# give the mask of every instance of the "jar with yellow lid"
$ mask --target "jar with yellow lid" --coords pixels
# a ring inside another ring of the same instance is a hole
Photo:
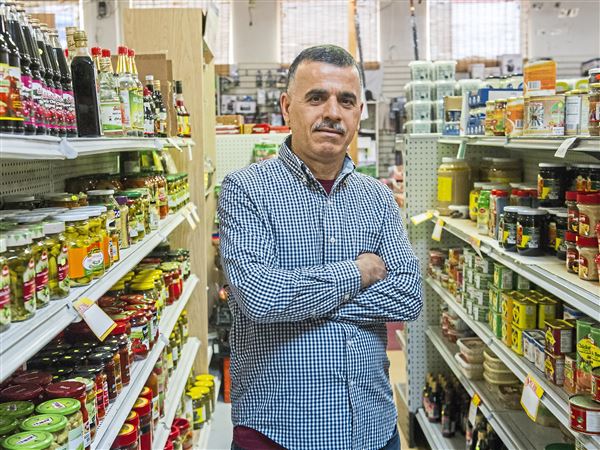
[[[437,174],[438,187],[437,188],[437,206],[438,210],[441,215],[450,215],[449,205],[469,205],[469,195],[471,188],[471,170],[469,165],[465,160],[454,158],[444,157],[441,164],[438,169]]]
[[[70,294],[70,286],[69,267],[67,239],[64,233],[65,229],[65,223],[61,221],[46,221],[43,225],[43,229],[45,237],[43,243],[48,254],[48,269],[49,277],[48,284],[50,291],[50,297],[52,300],[64,298]]]
[[[89,217],[88,212],[79,211],[77,212],[70,212],[61,214],[54,217],[57,220],[65,222],[65,235],[67,242],[69,266],[69,275],[72,286],[80,286],[89,284],[97,271],[104,267],[102,253],[99,251],[91,251],[92,240],[90,236]]]
[[[209,390],[208,395],[210,410],[211,413],[214,412],[215,406],[215,387],[214,380],[210,379],[202,378],[194,382],[194,387],[200,387],[205,388]]]
[[[10,270],[8,266],[8,262],[6,253],[7,249],[6,240],[4,234],[0,239],[0,333],[8,329],[11,323],[11,309],[10,307],[13,295],[10,282]]]
[[[208,404],[207,395],[202,392],[200,388],[192,388],[188,390],[187,395],[190,397],[192,405],[192,426],[194,430],[201,430],[207,420],[207,414]]]
[[[214,411],[211,401],[211,391],[209,387],[205,386],[198,386],[197,383],[204,383],[202,382],[196,382],[194,387],[189,390],[193,393],[197,392],[201,394],[204,406],[205,420],[209,422],[211,418]]]
[[[29,231],[22,229],[14,229],[6,232],[5,235],[7,248],[6,257],[10,275],[10,289],[13,294],[11,300],[10,306],[11,314],[11,321],[16,322],[26,320],[32,317],[36,313],[35,270],[35,262],[31,247],[32,239]]]
[[[35,285],[36,309],[40,309],[46,307],[50,301],[49,275],[48,268],[48,252],[43,242],[45,238],[43,231],[43,225],[42,221],[47,215],[30,213],[17,216],[16,219],[19,223],[19,228],[25,229],[29,231],[32,239],[31,248],[35,264]]]

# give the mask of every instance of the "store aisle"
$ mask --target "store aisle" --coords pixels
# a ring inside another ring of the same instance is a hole
[[[233,434],[233,429],[231,421],[231,404],[222,402],[220,399],[215,408],[215,412],[213,416],[210,432],[208,439],[208,445],[206,450],[225,450],[230,448]]]

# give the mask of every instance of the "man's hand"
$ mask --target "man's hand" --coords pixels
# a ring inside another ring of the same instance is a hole
[[[361,288],[363,289],[368,287],[375,283],[384,279],[387,277],[387,270],[384,262],[378,255],[371,253],[363,253],[357,257],[355,262],[361,274]]]

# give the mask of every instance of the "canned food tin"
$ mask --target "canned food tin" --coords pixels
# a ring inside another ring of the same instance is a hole
[[[474,288],[470,296],[471,301],[476,304],[483,306],[488,306],[489,304],[489,290],[487,289],[482,289]]]
[[[514,322],[512,325],[512,340],[511,347],[512,351],[519,355],[523,355],[523,330],[517,326]]]
[[[489,304],[492,311],[496,313],[500,313],[501,311],[502,298],[503,290],[500,289],[493,286],[489,287]]]
[[[524,115],[524,127],[523,134],[526,136],[563,136],[565,131],[565,95],[551,95],[549,96],[532,97],[525,99]]]
[[[523,354],[526,359],[532,363],[535,363],[535,341],[538,340],[542,342],[544,341],[544,333],[540,330],[523,330]]]
[[[537,301],[537,327],[541,329],[545,328],[545,322],[548,320],[552,320],[556,318],[557,307],[558,303],[557,301],[549,297],[543,297],[542,299]]]
[[[493,332],[493,333],[498,339],[502,339],[502,314],[493,312],[490,311],[491,324],[491,328]]]
[[[547,351],[545,353],[545,374],[547,379],[551,381],[558,386],[562,386],[564,382],[564,373],[565,359],[564,355],[554,355]]]
[[[503,320],[502,325],[502,340],[505,345],[510,348],[512,347],[512,324],[509,322]]]
[[[501,264],[495,263],[494,266],[493,282],[494,286],[500,289],[507,289],[511,290],[514,289],[514,272]]]
[[[493,275],[487,274],[488,273],[475,272],[474,277],[474,284],[477,289],[487,289],[488,285],[488,282],[492,281]]]
[[[527,290],[531,289],[531,282],[526,278],[520,275],[517,275],[516,280],[516,290]]]
[[[536,310],[536,304],[529,300],[525,299],[513,299],[513,311],[512,320],[513,324],[521,329],[526,329],[535,328],[537,323]]]
[[[577,393],[577,366],[576,355],[575,353],[565,354],[564,380],[563,389],[571,395]]]
[[[593,401],[590,395],[585,394],[581,394],[570,397],[569,401],[570,407],[571,428],[576,431],[587,434],[591,434],[600,435],[600,404]]]
[[[473,304],[472,311],[472,316],[475,320],[480,322],[484,322],[487,320],[488,316],[489,310],[488,306],[486,306],[478,304]]]
[[[534,349],[533,347],[534,355],[534,363],[537,369],[541,372],[545,372],[545,356],[544,341],[535,340],[534,343]]]
[[[596,367],[592,372],[592,387],[591,391],[593,400],[600,403],[600,367]]]
[[[545,347],[547,351],[555,355],[567,353],[571,353],[574,349],[573,340],[574,342],[574,327],[572,323],[564,320],[555,319],[553,320],[546,321],[545,342]]]

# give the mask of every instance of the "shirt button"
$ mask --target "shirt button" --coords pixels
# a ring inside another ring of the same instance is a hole
[[[336,239],[333,237],[330,238],[330,243],[333,244],[336,242]]]
[[[349,386],[352,387],[354,387],[355,383],[354,380],[350,380],[349,382]]]
[[[347,343],[348,346],[351,346],[353,342],[352,343],[352,339],[347,339],[346,343]]]
[[[347,295],[344,295],[343,299],[346,301],[348,301],[350,298],[350,294],[345,294]]]

